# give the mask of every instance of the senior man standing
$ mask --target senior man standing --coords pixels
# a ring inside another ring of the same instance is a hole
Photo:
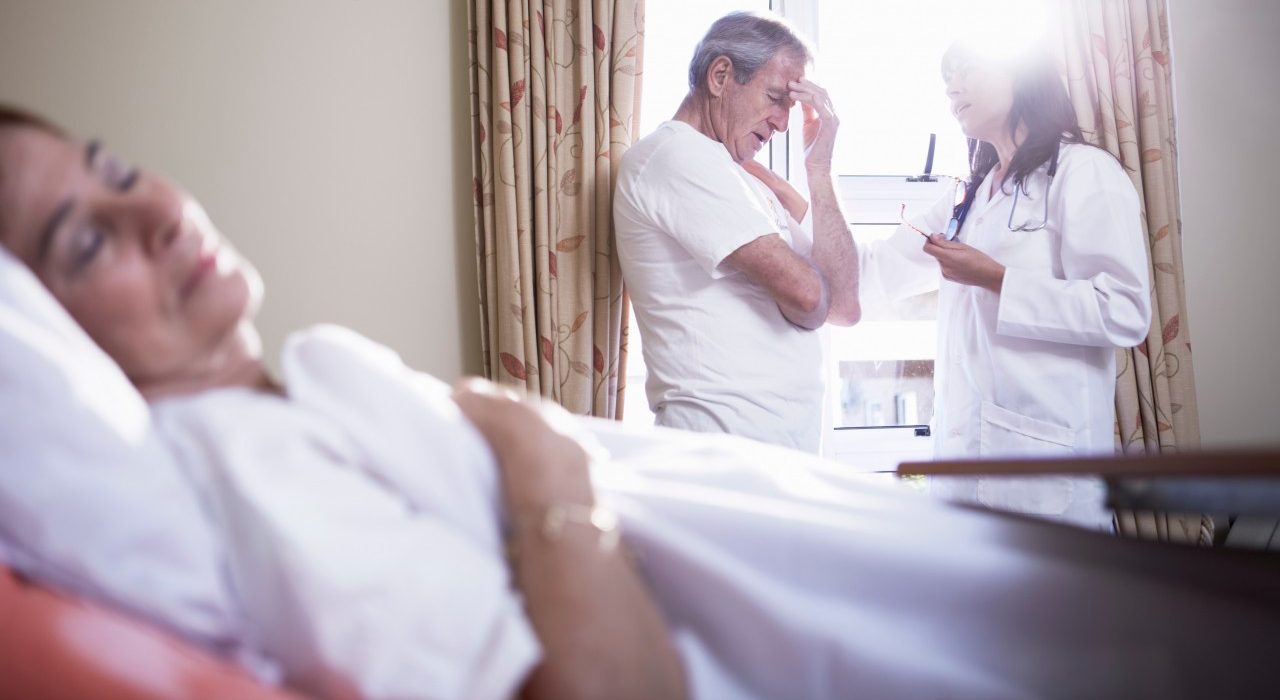
[[[613,208],[621,265],[639,325],[648,372],[647,395],[658,425],[705,432],[724,432],[814,452],[819,449],[823,390],[821,348],[816,330],[824,324],[851,325],[859,320],[857,254],[846,220],[840,211],[831,172],[831,158],[838,122],[825,90],[803,76],[813,56],[803,40],[781,19],[769,14],[734,12],[716,21],[697,47],[689,69],[690,90],[674,116],[632,147],[622,159]],[[753,158],[775,133],[787,130],[790,109],[799,102],[804,112],[805,162],[812,204]]]

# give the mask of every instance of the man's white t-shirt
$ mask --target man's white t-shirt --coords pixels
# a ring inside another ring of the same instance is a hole
[[[821,345],[817,333],[801,329],[785,319],[768,291],[722,263],[731,252],[763,235],[778,234],[800,255],[809,256],[812,237],[789,215],[769,189],[733,161],[725,147],[683,122],[669,121],[633,146],[622,159],[614,203],[614,215],[622,270],[639,325],[648,375],[646,395],[660,425],[706,432],[724,432],[814,452],[819,450],[823,391]]]

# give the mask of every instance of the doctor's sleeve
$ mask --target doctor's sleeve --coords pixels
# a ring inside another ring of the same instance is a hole
[[[860,267],[859,294],[861,304],[870,307],[911,297],[938,289],[941,279],[938,261],[923,251],[924,237],[906,224],[901,224],[889,238],[857,246]],[[952,199],[949,195],[938,199],[928,210],[911,219],[911,224],[923,231],[940,232],[945,230],[952,212]]]
[[[1065,280],[1042,271],[1008,267],[1001,290],[997,323],[997,334],[1047,341],[1092,346],[1134,347],[1147,337],[1151,319],[1150,282],[1146,237],[1142,229],[1140,203],[1135,189],[1119,164],[1101,151],[1059,174],[1061,199],[1057,206],[1061,223],[1061,267]]]

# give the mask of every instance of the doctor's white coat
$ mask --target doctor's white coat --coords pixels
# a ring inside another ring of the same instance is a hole
[[[1046,222],[1040,231],[1012,231],[1009,225],[1014,202],[1012,183],[992,193],[990,173],[979,187],[958,239],[988,255],[1007,268],[1001,293],[943,280],[936,260],[922,251],[923,237],[904,224],[887,240],[860,248],[861,292],[865,304],[938,290],[938,345],[935,366],[935,453],[940,457],[1003,457],[1060,454],[1110,453],[1114,451],[1116,349],[1133,347],[1146,339],[1151,319],[1150,272],[1139,197],[1120,164],[1105,151],[1081,144],[1062,144],[1057,174],[1050,182],[1046,164],[1029,176],[1012,215],[1013,228]],[[1092,481],[1060,479],[1049,489],[1044,480],[998,483],[993,480],[969,480],[954,495],[996,506],[1105,526],[1111,518],[1100,509],[1101,487]],[[912,222],[919,230],[945,232],[953,202],[945,198]]]

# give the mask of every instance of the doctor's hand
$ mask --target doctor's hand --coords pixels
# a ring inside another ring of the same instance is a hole
[[[985,288],[998,294],[1001,289],[1005,271],[1005,267],[984,253],[959,241],[948,241],[940,232],[927,236],[923,248],[924,252],[938,260],[943,277],[948,280],[962,284]]]
[[[839,127],[839,120],[829,96],[826,90],[808,79],[804,78],[788,83],[790,98],[800,104],[804,116],[803,127],[803,138],[806,168],[811,172],[823,175],[830,174],[836,135]]]

